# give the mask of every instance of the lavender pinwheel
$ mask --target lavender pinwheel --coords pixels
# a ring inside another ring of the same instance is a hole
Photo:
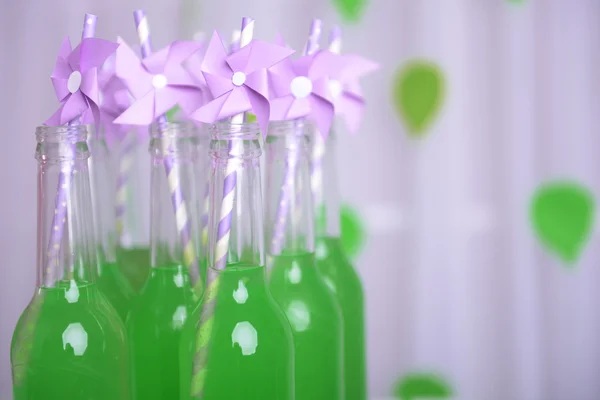
[[[113,121],[117,124],[142,125],[149,125],[158,117],[162,115],[178,104],[184,112],[190,113],[198,103],[198,98],[202,95],[201,90],[181,64],[201,48],[202,43],[187,41],[177,41],[141,60],[137,56],[134,52],[120,37],[119,40],[120,47],[117,51],[115,70],[116,76],[122,80],[135,99],[135,102]]]
[[[252,109],[257,118],[262,134],[266,135],[270,112],[267,69],[290,56],[294,51],[284,47],[257,40],[253,40],[247,45],[228,56],[227,51],[218,33],[214,32],[205,54],[201,69],[213,100],[201,107],[192,114],[191,118],[201,122],[210,123],[248,111]]]
[[[45,124],[55,126],[63,125],[81,116],[81,123],[98,123],[100,118],[99,104],[98,69],[104,62],[118,47],[117,43],[91,37],[82,39],[80,43],[73,51],[68,36],[62,43],[51,78],[57,97],[62,104],[52,117],[47,120]]]
[[[314,121],[321,134],[326,137],[330,129],[334,115],[334,106],[329,87],[329,75],[336,72],[343,66],[338,56],[328,51],[319,51],[311,55],[307,55],[295,60],[287,59],[269,69],[269,80],[275,99],[271,100],[271,120],[291,120],[306,117]]]
[[[111,56],[106,61],[98,74],[98,80],[101,96],[100,110],[101,116],[101,121],[104,128],[106,142],[110,145],[123,140],[127,132],[131,131],[132,127],[128,125],[115,124],[114,120],[128,108],[132,103],[132,97],[124,83],[115,75],[115,57]]]
[[[364,111],[365,103],[359,82],[359,78],[378,69],[379,65],[369,60],[357,55],[340,55],[343,67],[333,70],[329,77],[329,90],[334,103],[336,113],[343,116],[347,127],[350,133],[357,133]]]

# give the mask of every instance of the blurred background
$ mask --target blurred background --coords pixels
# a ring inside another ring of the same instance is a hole
[[[34,130],[58,108],[49,77],[62,39],[67,33],[76,43],[85,11],[99,15],[97,36],[114,40],[118,34],[131,44],[136,42],[132,11],[141,7],[147,11],[156,49],[177,38],[190,39],[219,30],[226,38],[246,14],[256,19],[255,38],[272,41],[279,32],[289,45],[301,50],[312,18],[322,18],[327,29],[337,22],[343,26],[343,52],[358,53],[381,64],[381,70],[362,81],[368,105],[360,133],[351,137],[340,124],[339,183],[344,200],[343,239],[362,277],[367,300],[369,391],[372,399],[448,398],[471,400],[596,400],[600,398],[600,244],[595,229],[595,201],[600,189],[599,81],[600,59],[600,2],[596,0],[207,0],[4,0],[0,20],[0,117],[4,130],[0,161],[0,180],[4,189],[1,212],[0,255],[4,281],[0,295],[0,399],[11,399],[9,347],[13,327],[32,295],[35,283],[36,171]]]

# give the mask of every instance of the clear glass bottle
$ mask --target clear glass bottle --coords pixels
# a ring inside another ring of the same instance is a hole
[[[115,194],[114,175],[109,152],[101,130],[97,135],[93,125],[86,126],[89,132],[87,141],[90,154],[88,165],[90,177],[93,216],[98,255],[98,263],[97,282],[100,289],[118,312],[124,322],[126,318],[134,292],[126,278],[118,266],[116,256]]]
[[[11,348],[11,359],[14,400],[50,399],[92,399],[96,400],[129,399],[128,349],[124,325],[117,313],[101,292],[96,281],[97,251],[94,239],[88,165],[89,152],[86,142],[87,132],[85,126],[65,127],[37,127],[38,195],[37,261],[38,274],[37,288],[31,301],[21,316],[14,331]]]
[[[195,177],[198,158],[198,144],[194,129],[189,123],[168,122],[161,126],[160,132],[157,125],[153,125],[150,149],[152,158],[151,175],[151,267],[148,279],[131,309],[127,322],[133,358],[134,397],[140,399],[157,399],[171,400],[177,398],[179,391],[179,345],[181,332],[188,316],[199,300],[192,287],[198,280],[197,252],[199,248],[197,197]],[[193,250],[192,266],[188,266],[189,245]],[[174,209],[172,192],[177,192],[177,214]],[[181,226],[185,226],[187,230],[182,234]],[[182,243],[182,237],[186,237],[186,243]]]
[[[367,399],[364,303],[364,295],[360,278],[343,249],[340,238],[340,199],[337,184],[337,165],[335,135],[332,129],[325,143],[318,133],[313,132],[311,139],[311,182],[317,215],[316,222],[316,242],[315,253],[317,260],[317,266],[324,280],[336,297],[341,308],[344,324],[344,366],[345,400],[363,400]]]
[[[229,123],[218,123],[211,127],[211,166],[207,285],[200,303],[188,320],[181,339],[181,399],[202,398],[206,400],[222,400],[252,399],[287,400],[294,399],[294,356],[293,339],[289,323],[270,293],[267,282],[264,259],[263,215],[259,158],[261,153],[258,123],[235,124]]]
[[[132,131],[127,133],[117,147],[116,193],[116,207],[117,255],[118,265],[124,275],[128,280],[134,291],[139,292],[148,277],[150,269],[150,242],[148,225],[149,219],[149,204],[148,197],[150,193],[149,184],[150,180],[149,173],[145,167],[148,163],[149,158],[146,141],[144,145],[138,138],[137,132]]]
[[[270,273],[270,289],[275,299],[285,312],[293,331],[295,347],[295,378],[296,400],[328,399],[333,400],[343,400],[343,326],[341,310],[336,299],[318,272],[314,255],[313,208],[309,171],[308,140],[314,127],[305,120],[271,122],[266,142],[267,166],[267,215],[268,265]]]

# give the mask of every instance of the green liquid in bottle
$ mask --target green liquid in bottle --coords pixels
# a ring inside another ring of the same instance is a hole
[[[228,265],[225,270],[215,272],[220,280],[216,300],[211,335],[209,339],[204,390],[204,400],[294,400],[294,352],[292,335],[288,321],[266,287],[265,268],[238,264]],[[181,400],[191,399],[192,366],[195,353],[194,348],[202,306],[202,300],[187,322],[181,339]]]
[[[311,252],[297,255],[270,256],[271,267],[270,289],[273,296],[285,313],[291,325],[295,344],[295,376],[296,400],[324,399],[333,400],[343,400],[343,339],[341,310],[335,298],[318,273],[314,256]]]
[[[366,388],[366,376],[364,308],[363,290],[360,278],[343,251],[339,238],[319,238],[316,242],[317,267],[324,280],[336,297],[341,308],[344,326],[344,364],[345,400],[363,400],[367,399]]]
[[[135,247],[133,248],[118,248],[117,253],[118,264],[122,273],[127,279],[135,292],[139,293],[149,276],[151,262],[150,261],[150,249],[146,247]]]
[[[191,288],[189,276],[182,266],[172,265],[171,266],[151,268],[149,278],[140,295],[135,299],[127,321],[127,327],[132,351],[134,390],[134,398],[146,400],[171,400],[176,399],[179,393],[179,344],[181,332],[188,316],[197,302]]]
[[[102,263],[100,273],[97,279],[97,283],[99,288],[115,309],[124,322],[125,321],[133,298],[135,294],[134,293],[126,278],[124,277],[116,263]]]
[[[11,361],[13,373],[14,400],[84,399],[89,400],[117,400],[130,398],[126,335],[124,325],[96,285],[73,281],[61,281],[55,288],[39,288],[19,320],[13,336],[11,350]]]

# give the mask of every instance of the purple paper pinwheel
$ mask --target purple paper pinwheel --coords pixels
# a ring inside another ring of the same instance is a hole
[[[199,50],[203,44],[198,42],[186,41],[175,41],[171,45],[149,55],[141,61],[134,52],[120,37],[118,41],[120,45],[116,56],[115,75],[121,79],[136,100],[128,109],[115,119],[115,124],[138,125],[149,125],[158,117],[162,115],[178,104],[184,112],[188,114],[199,106],[202,98],[202,92],[194,80],[183,67],[182,63]]]
[[[207,49],[201,69],[213,100],[191,114],[191,118],[206,123],[213,123],[219,120],[243,113],[252,109],[256,117],[262,133],[266,134],[270,114],[267,69],[289,57],[294,51],[290,49],[263,41],[253,40],[247,45],[229,55],[218,33],[214,32]]]
[[[269,75],[270,83],[275,99],[271,100],[271,120],[291,120],[305,117],[314,121],[321,134],[326,137],[330,129],[334,115],[334,106],[329,86],[329,76],[337,72],[342,66],[339,56],[327,51],[318,51],[313,54],[304,56],[295,60],[287,59],[269,69]]]
[[[97,70],[104,62],[118,47],[117,43],[91,37],[83,38],[80,44],[73,51],[68,37],[63,40],[51,78],[57,97],[62,104],[52,117],[47,120],[45,124],[55,126],[63,125],[79,117],[84,124],[93,123],[98,123],[100,119],[98,74]]]
[[[369,60],[357,55],[352,54],[342,55],[343,67],[335,70],[330,74],[329,87],[331,95],[335,105],[335,113],[343,116],[347,127],[350,133],[357,133],[364,113],[365,102],[359,82],[360,78],[378,69],[379,65]],[[333,53],[339,54],[341,49],[341,29],[337,26],[332,29],[330,36],[329,50]]]

